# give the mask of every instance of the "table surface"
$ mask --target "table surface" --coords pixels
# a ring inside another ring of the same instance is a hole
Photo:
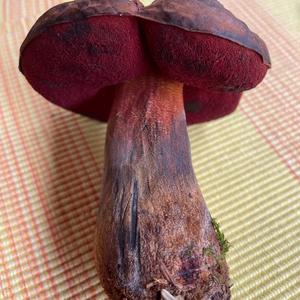
[[[52,5],[62,2],[58,0],[0,0],[0,299],[106,299],[97,277],[93,259],[93,236],[103,165],[103,154],[106,126],[99,123],[63,110],[47,102],[32,89],[17,69],[19,47],[29,29],[39,15]],[[227,0],[224,4],[245,22],[266,41],[271,53],[273,67],[262,84],[255,90],[245,93],[240,107],[234,114],[214,122],[189,127],[193,162],[196,174],[210,211],[219,221],[232,246],[228,258],[233,286],[233,299],[300,299],[300,49],[300,0]]]

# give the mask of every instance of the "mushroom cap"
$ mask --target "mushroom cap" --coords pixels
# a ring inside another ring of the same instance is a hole
[[[105,90],[106,88],[141,75],[146,72],[147,59],[140,38],[138,19],[132,16],[138,9],[138,4],[134,2],[125,0],[110,0],[100,1],[85,0],[64,3],[54,7],[41,16],[29,33],[21,47],[21,51],[19,68],[36,91],[55,104],[70,110],[93,117],[101,119],[102,112],[93,113],[96,109],[100,111],[107,108],[101,98],[95,99],[96,95],[106,95]]]
[[[242,22],[237,19],[216,0],[191,0],[183,2],[179,0],[159,0],[145,8],[138,1],[114,0],[95,1],[91,0],[76,0],[55,6],[40,17],[28,34],[21,47],[19,67],[33,88],[51,102],[64,108],[101,121],[108,121],[115,93],[122,82],[146,75],[154,70],[173,80],[177,80],[184,83],[184,98],[188,124],[212,120],[232,112],[237,106],[242,92],[252,88],[261,82],[271,64],[267,48],[263,41]]]
[[[230,92],[218,91],[207,89],[201,89],[188,86],[184,86],[183,95],[185,100],[184,105],[186,114],[187,122],[190,125],[209,121],[221,118],[235,111],[239,103],[243,93]]]

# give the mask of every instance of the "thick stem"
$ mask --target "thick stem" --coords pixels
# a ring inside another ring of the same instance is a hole
[[[165,289],[175,295],[181,295],[188,299],[229,299],[227,266],[220,254],[220,247],[211,222],[211,218],[200,191],[193,171],[190,154],[190,149],[182,97],[183,84],[152,76],[123,84],[114,103],[107,131],[105,168],[102,199],[97,220],[96,254],[98,271],[104,288],[113,299],[158,299],[160,290]]]

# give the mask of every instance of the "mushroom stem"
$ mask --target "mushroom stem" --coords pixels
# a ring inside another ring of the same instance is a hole
[[[221,250],[210,217],[197,183],[192,166],[183,102],[183,84],[156,76],[150,76],[123,83],[114,102],[108,126],[106,142],[104,180],[100,207],[97,220],[96,255],[98,271],[106,292],[114,299],[157,299],[160,290],[165,289],[175,296],[181,295],[189,299],[211,299],[202,297],[218,295],[223,297],[218,299],[229,299],[228,277],[226,262],[220,260]]]

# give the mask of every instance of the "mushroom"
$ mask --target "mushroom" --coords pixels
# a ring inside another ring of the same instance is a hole
[[[243,91],[253,88],[261,82],[271,64],[267,48],[263,41],[216,0],[158,0],[148,7],[144,7],[138,1],[118,0],[95,1],[91,0],[78,0],[56,6],[45,13],[32,28],[21,47],[20,69],[34,89],[50,101],[69,110],[103,121],[108,121],[105,154],[105,163],[101,203],[98,211],[95,244],[96,265],[104,289],[112,299],[173,299],[230,299],[230,286],[227,266],[224,256],[226,241],[210,215],[199,188],[192,166],[189,142],[186,125],[215,119],[231,112],[236,108]]]

